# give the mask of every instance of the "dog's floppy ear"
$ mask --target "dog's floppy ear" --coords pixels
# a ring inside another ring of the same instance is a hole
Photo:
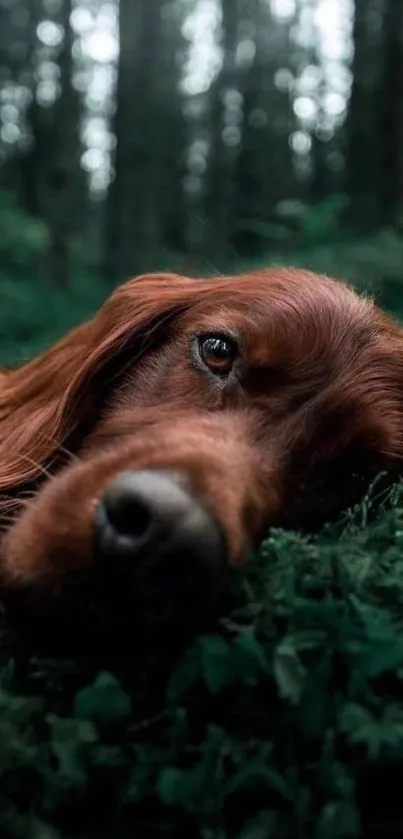
[[[152,274],[142,276],[121,286],[113,293],[93,319],[74,329],[42,355],[18,369],[0,374],[0,492],[33,481],[57,458],[63,446],[74,448],[96,418],[99,405],[99,392],[106,386],[108,378],[116,374],[116,364],[121,356],[131,353],[134,362],[153,344],[163,327],[178,314],[186,309],[194,297],[200,294],[200,282],[173,274]]]

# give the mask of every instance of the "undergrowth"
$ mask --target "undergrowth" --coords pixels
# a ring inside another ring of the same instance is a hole
[[[22,666],[4,629],[0,675],[0,832],[2,839],[152,839],[347,839],[403,836],[401,786],[403,772],[403,488],[399,484],[374,516],[369,497],[343,522],[314,538],[274,530],[242,571],[236,603],[214,632],[199,637],[186,651],[169,678],[159,704],[138,703],[135,689],[128,692],[113,672],[90,674],[82,662],[32,658]],[[60,697],[74,684],[70,697],[61,710]]]

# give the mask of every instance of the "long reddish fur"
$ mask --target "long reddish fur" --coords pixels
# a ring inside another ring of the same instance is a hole
[[[182,470],[225,528],[230,563],[241,562],[248,544],[260,535],[264,523],[281,519],[293,479],[294,462],[307,468],[319,460],[335,457],[354,439],[377,457],[380,466],[399,472],[403,453],[403,330],[372,303],[342,283],[303,270],[268,269],[244,275],[201,280],[172,275],[144,275],[119,287],[92,320],[78,327],[33,361],[0,375],[0,521],[3,531],[0,566],[6,585],[19,580],[50,579],[53,585],[72,569],[90,566],[93,507],[110,480],[123,468],[170,468]],[[253,351],[255,368],[268,372],[235,396],[219,396],[200,383],[185,356],[185,335],[213,326],[240,330]],[[271,371],[287,368],[291,380],[272,387]]]

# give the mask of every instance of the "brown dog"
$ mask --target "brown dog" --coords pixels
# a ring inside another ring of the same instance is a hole
[[[225,565],[238,565],[271,523],[314,529],[360,497],[370,477],[382,469],[399,472],[403,453],[403,331],[367,299],[360,297],[344,284],[301,270],[269,269],[241,276],[199,280],[172,275],[145,275],[118,288],[93,320],[75,329],[38,359],[0,376],[0,472],[2,536],[0,559],[3,590],[29,592],[29,603],[41,603],[35,592],[57,604],[113,601],[119,614],[136,609],[143,615],[161,618],[205,608]]]

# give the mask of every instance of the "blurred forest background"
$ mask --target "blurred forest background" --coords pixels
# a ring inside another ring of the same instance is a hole
[[[139,272],[164,268],[206,275],[262,264],[295,263],[344,277],[376,293],[382,303],[397,313],[403,310],[403,0],[119,0],[0,0],[0,359],[4,364],[22,361],[93,311],[117,282]]]

